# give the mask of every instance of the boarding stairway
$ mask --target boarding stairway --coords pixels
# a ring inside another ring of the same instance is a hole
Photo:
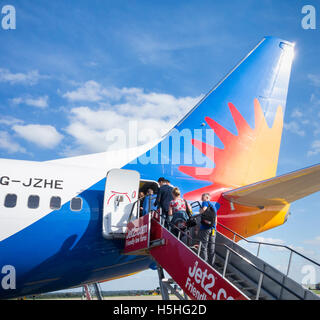
[[[289,272],[292,265],[292,258],[294,254],[306,260],[307,263],[311,263],[320,268],[320,264],[289,247],[281,245],[254,241],[250,241],[242,237],[223,225],[219,224],[220,229],[226,229],[234,234],[233,241],[218,231],[216,235],[215,261],[213,267],[243,292],[245,292],[251,299],[272,300],[320,300],[320,297],[315,294],[311,291],[305,288],[300,284],[289,277]],[[283,273],[269,264],[259,257],[259,253],[261,246],[270,246],[282,250],[287,250],[289,253],[289,258],[285,273]],[[245,249],[234,241],[237,237],[249,243],[257,244],[257,253],[255,255]]]
[[[215,244],[215,254],[212,265],[200,258],[201,242],[196,248],[191,246],[195,241],[188,232],[177,231],[178,235],[173,235],[168,229],[165,221],[159,212],[150,212],[147,216],[132,220],[128,224],[124,254],[145,255],[151,255],[157,264],[160,283],[160,288],[163,299],[168,300],[170,293],[175,295],[180,299],[209,300],[320,300],[320,297],[288,277],[292,255],[297,254],[320,267],[320,264],[285,246],[247,240],[226,227],[219,224],[219,229],[225,228],[228,235],[233,234],[233,240],[216,231]],[[261,245],[277,246],[290,251],[290,256],[287,273],[284,274],[258,257]],[[258,244],[258,253],[254,255],[235,242],[240,239]],[[165,278],[164,270],[173,278]],[[172,224],[171,229],[175,228]]]
[[[99,283],[89,283],[91,284],[86,284],[82,286],[82,294],[81,296],[82,300],[103,300],[103,297],[101,289]]]

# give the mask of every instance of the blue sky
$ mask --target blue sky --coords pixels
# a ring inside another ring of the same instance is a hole
[[[87,0],[67,1],[27,1],[0,1],[0,8],[7,3],[16,7],[16,30],[7,31],[0,29],[0,157],[13,159],[44,160],[101,151],[107,147],[104,137],[106,130],[116,128],[130,118],[119,106],[125,105],[135,111],[139,124],[145,118],[151,128],[168,128],[191,107],[266,35],[273,35],[296,43],[296,53],[291,76],[279,162],[278,175],[320,162],[320,30],[320,20],[316,30],[304,30],[301,26],[301,7],[311,3],[320,13],[320,4],[316,1],[287,0],[197,1],[123,1],[91,1]],[[292,204],[292,215],[284,226],[266,232],[260,236],[274,242],[291,245],[320,260],[320,206],[318,193]],[[107,288],[151,288],[157,286],[155,272],[148,271],[129,279],[118,280],[103,286]],[[145,115],[150,104],[160,112]],[[176,106],[176,112],[172,112],[172,105]],[[118,106],[121,113],[114,113]]]

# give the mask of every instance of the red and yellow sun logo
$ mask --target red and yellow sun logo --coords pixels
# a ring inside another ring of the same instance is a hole
[[[205,118],[206,122],[219,138],[224,145],[224,150],[197,140],[190,141],[194,147],[204,154],[215,163],[214,169],[189,166],[180,166],[178,170],[198,180],[203,180],[213,183],[206,187],[186,193],[184,197],[191,200],[200,199],[202,193],[209,192],[213,201],[218,199],[222,192],[227,190],[236,188],[270,178],[275,176],[277,167],[283,124],[283,113],[281,105],[278,108],[271,129],[267,123],[262,109],[258,99],[254,99],[255,127],[252,129],[237,109],[232,103],[227,103],[237,129],[238,134],[234,135],[210,117]]]

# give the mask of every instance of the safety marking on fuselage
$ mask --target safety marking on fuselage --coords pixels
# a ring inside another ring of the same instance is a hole
[[[111,199],[112,198],[116,195],[125,195],[128,199],[131,204],[131,200],[129,196],[128,197],[128,193],[124,193],[113,191],[110,192],[113,193],[109,198],[107,201],[107,203],[108,205]]]
[[[32,282],[28,282],[24,284],[27,286],[36,285],[36,284],[40,284],[48,282],[56,281],[62,278],[58,277],[58,278],[54,278],[41,280]]]
[[[138,271],[136,272],[130,273],[128,274],[115,277],[110,278],[105,280],[99,281],[99,283],[110,281],[123,278],[137,274],[141,272],[142,271]]]
[[[134,260],[133,260],[126,262],[122,263],[109,266],[103,267],[98,268],[93,270],[93,272],[101,271],[104,270],[109,269],[120,266],[130,264],[135,263],[139,261],[142,261],[146,259],[151,259],[148,257],[143,257],[145,258],[141,258]]]

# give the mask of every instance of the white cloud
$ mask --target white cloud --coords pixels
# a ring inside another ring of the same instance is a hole
[[[303,114],[300,110],[296,109],[295,108],[291,114],[291,117],[294,118],[300,118],[304,115]]]
[[[91,81],[87,81],[84,85],[73,91],[67,92],[62,97],[66,98],[71,101],[87,101],[94,102],[102,100],[103,97],[106,93],[104,89],[102,88],[100,84],[92,80]]]
[[[91,80],[86,82],[75,90],[67,92],[62,96],[70,101],[77,102],[77,101],[94,102],[99,102],[103,100],[119,101],[122,97],[127,99],[131,97],[137,97],[138,95],[143,93],[143,90],[138,88],[119,88],[113,87],[105,88],[100,84],[95,81]]]
[[[22,124],[23,122],[22,120],[9,116],[3,116],[0,120],[0,124],[7,125],[7,126],[11,126],[17,124]]]
[[[8,133],[4,131],[0,131],[0,149],[6,150],[9,154],[16,153],[26,153],[26,152],[25,148],[21,147],[18,143],[14,142],[12,138]]]
[[[284,123],[284,128],[289,131],[302,137],[303,136],[305,136],[305,131],[301,129],[299,123],[296,122],[296,121],[292,121],[288,123]]]
[[[10,99],[11,102],[16,105],[23,103],[24,99],[23,101],[23,98],[19,97],[15,97],[17,98]]]
[[[127,139],[129,144],[129,139],[133,140],[136,134],[138,144],[146,143],[159,137],[172,128],[175,123],[179,121],[186,112],[198,102],[201,97],[185,97],[177,98],[169,94],[157,93],[146,93],[143,89],[137,88],[105,88],[94,81],[89,81],[74,91],[65,93],[64,97],[72,101],[79,101],[84,100],[98,103],[97,107],[93,108],[88,106],[83,106],[72,108],[69,118],[70,122],[65,131],[75,139],[78,147],[75,154],[80,154],[88,152],[95,152],[106,151],[115,142],[110,138],[120,130]],[[122,147],[134,146],[130,144]],[[75,149],[72,153],[74,156]]]
[[[284,273],[286,273],[288,267],[284,265],[277,264],[276,266],[275,264],[275,268],[281,272]]]
[[[33,85],[37,83],[42,76],[41,76],[37,70],[33,70],[26,73],[13,73],[8,70],[9,69],[4,69],[0,68],[0,82],[7,82],[11,84],[15,84],[20,83],[29,85]]]
[[[17,104],[15,105],[22,104],[26,104],[26,105],[35,107],[40,108],[44,108],[48,106],[48,99],[49,99],[47,95],[43,96],[42,96],[35,98],[30,97],[22,98],[20,97],[14,98],[11,100],[13,104]]]
[[[311,149],[308,151],[307,155],[310,156],[316,155],[320,153],[320,140],[317,140],[313,141],[311,145]]]
[[[145,30],[138,33],[134,32],[126,32],[127,42],[131,48],[131,52],[136,54],[139,60],[144,64],[169,65],[173,66],[177,68],[182,68],[181,59],[177,59],[176,54],[177,51],[191,49],[197,47],[211,46],[214,44],[218,43],[217,38],[207,37],[205,34],[194,37],[189,35],[185,35],[181,38],[169,39],[171,37],[159,38]]]
[[[257,236],[256,238],[255,236],[255,241],[261,242],[265,242],[273,244],[281,245],[285,245],[285,241],[281,239],[273,238],[267,238],[259,236]]]
[[[320,87],[320,76],[318,75],[312,74],[308,74],[307,76],[310,81],[311,82],[313,86],[318,87]]]
[[[320,104],[320,101],[318,97],[315,93],[312,93],[310,97],[310,102],[315,105],[316,105],[316,106]]]
[[[312,245],[317,245],[317,246],[319,245],[320,247],[320,236],[317,236],[313,239],[309,240],[305,240],[304,243]]]
[[[12,128],[20,137],[30,142],[34,143],[40,147],[48,149],[51,149],[55,147],[59,144],[63,137],[54,127],[49,125],[30,124],[28,125],[14,125]]]
[[[275,238],[267,238],[259,236],[258,236],[254,238],[255,241],[273,244],[274,245],[286,246],[300,253],[311,256],[314,255],[314,251],[310,250],[306,250],[304,247],[300,246],[296,246],[288,244],[286,244],[286,242],[284,240]],[[289,250],[290,249],[282,248],[284,247],[270,246],[266,245],[262,247],[269,247],[270,250],[275,251],[280,251],[285,252]]]
[[[94,67],[98,66],[98,63],[94,61],[90,61],[85,64],[85,65],[90,67]]]

